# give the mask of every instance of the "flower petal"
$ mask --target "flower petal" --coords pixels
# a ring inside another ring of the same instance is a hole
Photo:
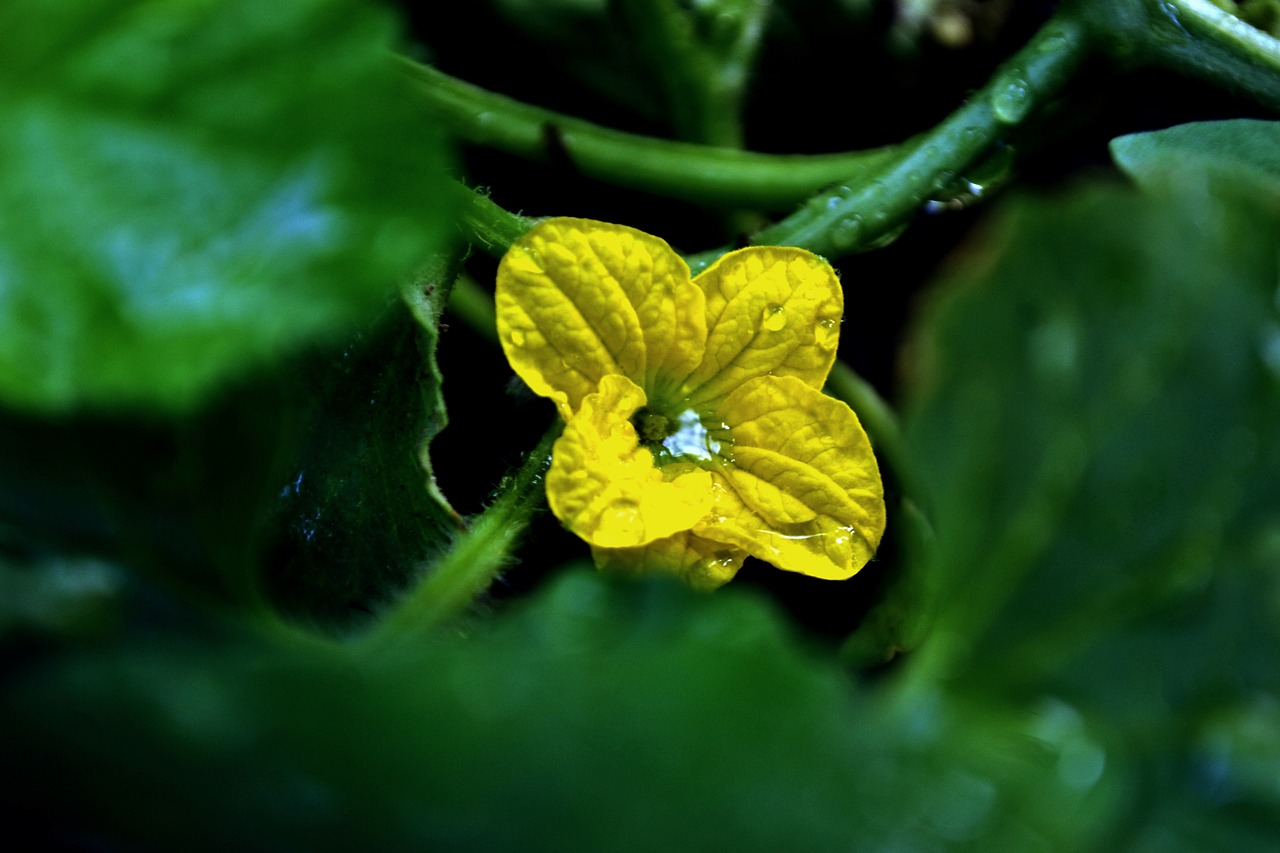
[[[681,578],[695,588],[708,590],[716,588],[731,580],[740,568],[747,554],[744,550],[725,543],[712,541],[688,532],[681,532],[636,548],[612,549],[593,547],[592,552],[597,567],[606,572],[625,575],[671,574]]]
[[[709,512],[712,500],[711,478],[708,472],[688,466],[666,472],[655,467],[650,451],[640,446],[630,418],[647,401],[643,390],[628,379],[616,374],[603,377],[599,392],[587,395],[553,448],[553,460],[546,479],[547,500],[553,512],[571,531],[593,545],[608,548],[637,547],[691,528]]]
[[[715,473],[729,488],[717,494],[713,513],[693,532],[731,542],[782,569],[828,579],[845,579],[858,571],[874,553],[885,527],[883,489],[875,457],[854,412],[844,403],[826,396],[795,377],[765,377],[751,381],[726,396],[719,412],[732,425],[732,462]]]
[[[706,337],[704,295],[690,280],[687,265],[664,241],[629,227],[579,219],[552,218],[538,224],[513,244],[500,263],[497,276],[496,303],[499,337],[510,364],[535,393],[554,399],[566,421],[606,375],[621,374],[651,389],[659,375],[686,376],[700,362]]]
[[[749,247],[726,254],[693,281],[705,292],[708,335],[704,359],[683,385],[695,406],[717,400],[750,379],[768,375],[796,377],[816,389],[821,389],[835,359],[844,296],[838,279],[827,261],[805,250],[786,247]]]

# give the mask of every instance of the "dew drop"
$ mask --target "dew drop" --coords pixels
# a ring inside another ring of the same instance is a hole
[[[782,306],[771,302],[765,309],[761,318],[762,327],[768,331],[779,331],[784,328],[787,322],[787,318]]]
[[[855,244],[860,234],[862,226],[862,216],[854,215],[839,220],[832,228],[831,233],[833,241],[840,245],[847,246]]]
[[[823,350],[835,349],[838,343],[839,331],[839,320],[832,318],[820,319],[814,329],[814,343]]]
[[[1190,33],[1183,24],[1180,17],[1177,9],[1172,3],[1162,0],[1158,5],[1159,9],[1172,24],[1185,36],[1191,37]]]
[[[608,520],[601,519],[611,532],[626,538],[631,538],[643,531],[643,521],[639,504],[629,499],[619,499],[612,502],[608,509]]]
[[[677,458],[690,458],[706,461],[714,460],[721,447],[720,442],[711,437],[695,410],[687,409],[675,418],[677,428],[661,442],[663,446],[669,454]]]
[[[1011,76],[1000,82],[992,100],[992,106],[997,118],[1007,124],[1016,124],[1026,116],[1032,106],[1033,98],[1027,82],[1019,77]]]
[[[1067,39],[1062,33],[1056,33],[1049,36],[1043,41],[1039,47],[1040,53],[1053,53],[1065,49],[1067,45]]]

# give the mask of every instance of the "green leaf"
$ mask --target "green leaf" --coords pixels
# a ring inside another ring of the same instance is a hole
[[[918,335],[919,360],[907,440],[932,487],[937,538],[937,628],[928,652],[930,663],[974,689],[1027,700],[1051,690],[1136,726],[1190,708],[1223,690],[1280,689],[1269,652],[1280,639],[1269,591],[1276,585],[1274,552],[1259,544],[1272,541],[1280,513],[1280,353],[1276,220],[1263,210],[1209,200],[1198,192],[1147,199],[1114,189],[1095,188],[1051,203],[1020,203],[940,292]]]
[[[916,335],[914,390],[906,438],[932,494],[936,533],[935,628],[915,661],[915,678],[945,678],[954,692],[993,707],[1029,707],[1051,697],[1101,734],[1109,769],[1119,765],[1130,789],[1128,812],[1109,829],[1105,849],[1266,849],[1275,834],[1280,753],[1263,731],[1280,699],[1274,653],[1280,642],[1280,316],[1275,294],[1280,244],[1274,210],[1244,203],[1238,193],[1206,194],[1204,182],[1156,187],[1147,198],[1115,187],[1094,187],[1051,201],[1023,201],[1011,209],[940,288]]]
[[[594,574],[571,573],[522,611],[464,641],[444,641],[371,659],[354,657],[349,647],[153,647],[47,663],[11,685],[0,711],[0,739],[19,829],[56,827],[110,847],[313,849],[627,850],[938,849],[987,840],[1002,849],[1089,848],[1121,795],[1089,727],[1061,708],[1043,707],[1030,714],[974,714],[931,693],[886,701],[852,687],[836,667],[799,651],[761,601],[727,592],[710,600],[668,582],[610,584]]]
[[[67,639],[92,640],[111,632],[121,620],[120,605],[122,576],[117,567],[95,560],[47,560],[35,566],[19,566],[0,556],[0,641],[9,649],[31,642],[53,641]]]
[[[1117,165],[1143,187],[1156,189],[1188,182],[1206,176],[1211,180],[1236,184],[1247,195],[1270,198],[1272,204],[1280,204],[1280,122],[1240,119],[1183,124],[1160,131],[1122,136],[1111,141],[1110,148]]]
[[[113,563],[180,593],[213,604],[260,605],[260,560],[263,521],[289,468],[291,447],[285,443],[296,415],[285,385],[274,372],[227,388],[198,409],[178,414],[129,419],[123,412],[84,412],[62,417],[0,410],[0,527],[14,552],[48,558],[52,565],[91,556]]]
[[[393,27],[387,14],[357,0],[294,0],[266,5],[240,0],[215,4],[198,0],[96,0],[67,4],[14,0],[0,8],[0,242],[0,399],[15,407],[52,412],[87,406],[191,409],[217,386],[310,341],[333,338],[373,311],[439,244],[446,214],[441,183],[442,150],[435,133],[414,115],[403,83],[387,60]]]
[[[446,547],[463,522],[434,484],[428,450],[429,442],[447,423],[435,355],[439,314],[457,268],[443,263],[393,303],[380,320],[331,357],[311,360],[293,381],[304,401],[304,441],[296,468],[280,492],[267,581],[273,598],[285,611],[331,629],[344,629],[367,620],[420,576],[425,565]]]

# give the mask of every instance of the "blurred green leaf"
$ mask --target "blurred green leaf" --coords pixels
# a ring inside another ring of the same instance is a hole
[[[386,55],[394,29],[388,13],[356,0],[289,0],[285,3],[90,0],[69,4],[14,0],[0,7],[0,262],[0,397],[12,406],[51,412],[86,406],[192,408],[214,387],[312,339],[335,337],[372,312],[439,245],[446,214],[440,176],[443,158],[437,135],[420,121]]]
[[[1278,272],[1274,221],[1255,210],[1225,205],[1201,210],[1198,196],[1146,200],[1114,189],[1096,188],[1054,203],[1022,203],[935,300],[917,345],[920,365],[907,438],[934,488],[939,582],[939,652],[967,677],[1014,692],[1042,689],[1040,679],[1117,628],[1158,609],[1201,597],[1228,554],[1280,508],[1272,483],[1280,478],[1274,426],[1280,407],[1276,347],[1280,330],[1274,290]]]
[[[260,557],[264,520],[288,471],[296,414],[287,397],[292,391],[274,371],[225,389],[193,412],[131,419],[120,412],[81,413],[59,417],[0,409],[0,526],[17,552],[57,561],[97,557],[206,603],[260,605]]]
[[[1003,849],[1088,848],[1123,793],[1093,731],[1067,710],[1049,706],[1018,714],[974,713],[929,693],[887,702],[851,687],[836,667],[799,651],[760,601],[728,592],[710,599],[666,582],[616,584],[572,572],[525,610],[471,637],[366,660],[341,647],[135,650],[48,664],[7,685],[0,735],[20,830],[43,829],[40,840],[88,839],[109,847],[308,849],[630,850],[941,849],[990,841]]]
[[[1255,750],[1253,763],[1205,765],[1205,744],[1220,744],[1221,721],[1280,698],[1280,674],[1273,662],[1280,639],[1280,319],[1276,295],[1280,241],[1274,210],[1247,202],[1236,186],[1193,180],[1187,185],[1162,184],[1147,197],[1101,185],[1050,201],[1023,201],[1009,212],[940,289],[916,336],[914,390],[906,438],[932,490],[937,546],[934,630],[917,661],[922,673],[945,677],[959,694],[1026,705],[1052,696],[1113,733],[1119,758],[1137,766],[1133,810],[1106,846],[1193,850],[1217,828],[1250,850],[1276,829],[1273,794],[1258,795],[1257,778],[1280,778],[1280,755]],[[1239,789],[1262,797],[1247,809],[1221,792]]]
[[[1241,119],[1188,123],[1160,131],[1122,136],[1111,141],[1110,148],[1117,165],[1142,186],[1157,189],[1190,181],[1204,175],[1237,183],[1245,194],[1257,197],[1270,197],[1272,204],[1280,203],[1280,122]]]
[[[731,147],[742,147],[741,109],[747,80],[762,38],[769,7],[767,0],[699,0],[690,3],[679,0],[613,0],[612,7],[634,46],[642,73],[652,77],[676,134],[686,140]]]
[[[25,642],[73,638],[79,640],[108,634],[120,620],[122,575],[117,567],[95,560],[51,560],[34,567],[21,567],[0,557],[0,643],[10,649]]]

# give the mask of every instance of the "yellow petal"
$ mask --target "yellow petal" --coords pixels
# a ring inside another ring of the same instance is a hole
[[[786,247],[750,247],[724,255],[694,280],[706,295],[707,335],[706,353],[700,366],[685,380],[684,389],[695,406],[719,399],[748,380],[767,375],[794,376],[816,389],[822,388],[835,358],[844,298],[839,280],[826,260],[804,250]]]
[[[685,465],[670,479],[654,466],[652,454],[640,445],[630,418],[646,401],[643,390],[628,379],[616,374],[603,377],[599,392],[587,395],[553,448],[553,460],[546,479],[548,502],[553,512],[571,531],[593,545],[608,548],[635,547],[689,529],[707,514],[712,502],[711,479],[707,472]]]
[[[725,543],[715,542],[687,532],[681,532],[640,547],[620,549],[593,548],[592,552],[597,567],[603,571],[616,574],[635,576],[661,573],[674,575],[681,578],[694,588],[710,590],[723,585],[735,575],[747,555],[745,551]]]
[[[512,245],[498,266],[496,304],[499,337],[511,366],[536,394],[554,399],[566,421],[606,375],[621,374],[651,389],[660,375],[686,376],[700,361],[706,336],[703,292],[690,282],[688,266],[663,240],[628,227],[579,219],[557,218],[542,221]]]
[[[720,413],[732,426],[732,461],[714,474],[728,488],[718,492],[712,514],[693,532],[739,545],[753,555],[784,569],[827,579],[845,579],[858,571],[872,556],[884,531],[885,515],[881,478],[867,437],[851,408],[792,377],[765,377],[750,382],[729,394],[721,403]]]

